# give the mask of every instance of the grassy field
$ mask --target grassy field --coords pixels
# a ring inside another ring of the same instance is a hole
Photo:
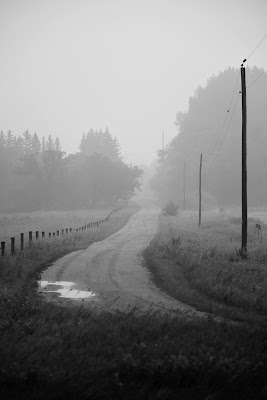
[[[65,308],[55,304],[45,302],[36,292],[36,280],[41,271],[57,258],[70,251],[85,247],[96,240],[101,240],[122,227],[137,208],[126,208],[111,216],[109,222],[85,233],[56,239],[57,242],[40,241],[22,254],[0,260],[0,394],[3,399],[149,399],[171,400],[176,399],[265,399],[267,394],[266,365],[266,354],[267,342],[266,331],[259,325],[235,326],[225,323],[219,324],[211,319],[207,320],[199,319],[187,320],[182,317],[171,317],[154,314],[137,316],[132,309],[127,313],[108,313],[96,314],[82,307]],[[174,220],[170,219],[167,225],[162,218],[160,226],[162,231]]]
[[[240,217],[220,215],[216,211],[203,213],[201,229],[198,228],[198,213],[188,212],[181,213],[176,217],[160,216],[159,232],[145,253],[146,258],[156,283],[176,298],[197,307],[201,310],[206,310],[230,318],[245,321],[250,317],[265,322],[267,315],[267,227],[262,223],[262,243],[258,241],[258,233],[256,227],[257,221],[250,217],[248,221],[248,259],[243,259],[240,254],[241,240],[241,221]]]
[[[109,214],[112,209],[110,206],[110,208],[83,210],[57,211],[41,211],[29,213],[0,214],[0,241],[10,241],[11,236],[16,236],[23,232],[27,233],[30,231],[36,232],[34,231],[56,232],[56,230],[60,230],[68,228],[78,228],[88,223],[103,219]]]

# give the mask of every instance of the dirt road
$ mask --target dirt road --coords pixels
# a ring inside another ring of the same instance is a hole
[[[191,315],[205,315],[190,307],[177,301],[161,291],[152,284],[149,273],[144,265],[141,253],[153,237],[157,230],[158,210],[142,209],[132,216],[124,228],[100,242],[96,242],[85,250],[74,252],[60,259],[41,275],[40,290],[46,296],[49,301],[56,301],[66,304],[75,302],[93,308],[113,311],[118,309],[122,311],[134,309],[141,312],[154,311],[167,311],[177,313],[185,313]]]

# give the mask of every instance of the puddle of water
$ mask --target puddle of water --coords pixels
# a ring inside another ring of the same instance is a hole
[[[82,299],[91,298],[97,296],[91,291],[85,291],[73,289],[71,286],[75,286],[77,284],[73,282],[61,281],[38,281],[39,287],[44,288],[44,292],[54,293],[58,293],[60,298],[61,297],[75,299]]]

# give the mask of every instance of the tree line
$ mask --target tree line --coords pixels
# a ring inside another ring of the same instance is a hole
[[[139,179],[143,172],[136,166],[127,165],[123,160],[118,140],[107,130],[95,131],[91,130],[83,134],[81,140],[78,153],[66,155],[62,148],[62,144],[57,136],[54,140],[49,134],[47,141],[44,137],[40,139],[36,133],[32,134],[27,130],[23,134],[16,137],[10,130],[5,133],[1,130],[0,137],[0,212],[31,211],[43,209],[68,209],[93,207],[102,204],[114,204],[119,199],[130,199],[140,187]]]
[[[240,69],[230,67],[216,75],[209,78],[205,87],[198,87],[193,96],[189,98],[188,110],[184,112],[177,112],[176,120],[177,134],[166,148],[158,151],[157,171],[151,182],[151,186],[161,200],[165,202],[170,200],[183,204],[184,178],[184,164],[185,169],[186,203],[187,207],[196,208],[198,203],[198,187],[200,154],[203,153],[202,186],[204,205],[211,207],[240,206],[241,202],[241,116]],[[267,206],[267,122],[265,109],[267,102],[267,72],[254,66],[253,68],[246,68],[247,88],[247,105],[248,115],[247,138],[248,176],[248,206]]]

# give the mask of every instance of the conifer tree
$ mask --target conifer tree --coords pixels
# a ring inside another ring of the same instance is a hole
[[[14,147],[16,140],[15,136],[12,134],[11,130],[9,130],[6,135],[6,148],[8,149],[12,149]]]
[[[32,152],[35,154],[39,154],[41,151],[41,143],[39,138],[37,134],[35,132],[32,139]]]
[[[17,139],[16,144],[17,151],[21,154],[23,154],[24,150],[24,145],[23,138],[19,135]]]
[[[42,138],[41,148],[42,154],[46,149],[46,144],[44,136]]]
[[[32,151],[32,134],[31,136],[28,130],[27,130],[23,133],[23,137],[24,153],[26,154],[30,154]]]
[[[54,145],[53,140],[50,134],[49,133],[48,139],[46,143],[46,150],[54,150]]]
[[[56,137],[55,144],[54,143],[54,148],[56,152],[62,152],[62,146],[58,137]]]
[[[79,147],[79,149],[82,153],[85,152],[86,143],[86,139],[87,139],[88,135],[87,133],[87,137],[86,136],[85,133],[83,133],[81,141]]]
[[[5,148],[6,144],[6,139],[3,131],[1,129],[0,136],[0,147],[1,149]]]

